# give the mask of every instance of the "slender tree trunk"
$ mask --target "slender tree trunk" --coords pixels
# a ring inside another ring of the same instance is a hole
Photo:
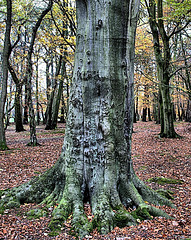
[[[151,116],[151,112],[149,107],[148,109],[148,121],[152,121]]]
[[[13,86],[12,81],[12,79],[11,79],[9,88],[10,96],[9,100],[7,100],[6,108],[5,125],[5,131],[10,124],[10,118],[11,112],[14,107],[14,104],[11,108],[12,98],[12,93],[11,95],[12,91],[12,86],[13,88],[12,84]]]
[[[58,64],[57,64],[55,77],[53,89],[49,97],[49,99],[46,111],[46,123],[45,130],[51,130],[52,128],[52,122],[53,106],[54,100],[57,87],[58,83],[58,80],[57,79],[60,73],[63,57],[64,56],[60,55]]]
[[[38,126],[40,123],[40,117],[39,102],[39,90],[38,83],[39,85],[38,80],[38,76],[39,78],[38,74],[39,76],[38,71],[38,58],[37,56],[36,71],[36,114],[37,122],[36,120]],[[37,53],[38,55],[38,52]]]
[[[25,85],[25,90],[24,95],[25,93],[24,98],[24,113],[23,122],[24,124],[28,124],[28,103],[27,88],[27,84],[25,80],[24,87]]]
[[[24,131],[22,117],[21,101],[22,88],[23,87],[18,84],[16,84],[15,99],[15,122],[16,132],[19,132]]]
[[[29,109],[30,128],[30,141],[29,145],[34,146],[38,145],[36,134],[36,126],[34,110],[33,106],[32,95],[32,89],[31,91],[32,83],[32,56],[35,40],[38,29],[43,19],[46,15],[51,9],[54,1],[50,0],[49,1],[47,8],[43,11],[42,12],[33,29],[32,35],[29,48],[27,62],[26,78],[27,80],[27,90]]]
[[[139,121],[139,116],[138,105],[139,99],[137,95],[136,100],[136,111],[135,109],[136,113],[136,120]],[[137,92],[138,92],[138,91],[137,90]]]
[[[54,201],[59,202],[53,213],[53,218],[49,226],[53,231],[61,226],[61,222],[65,221],[72,211],[73,214],[72,223],[75,231],[82,237],[91,232],[93,228],[97,228],[101,233],[105,233],[117,226],[122,227],[126,225],[135,224],[136,215],[140,218],[151,218],[150,214],[157,216],[167,216],[164,212],[146,203],[163,204],[171,205],[169,201],[146,186],[134,173],[131,155],[131,143],[134,101],[133,90],[133,80],[134,42],[139,1],[115,0],[106,1],[100,0],[80,0],[76,1],[77,9],[77,19],[78,23],[77,44],[75,59],[75,65],[69,103],[68,117],[64,142],[60,158],[54,166],[43,175],[15,189],[6,196],[6,192],[1,200],[5,204],[12,194],[17,197],[15,201],[23,202],[36,201],[46,203],[52,205]],[[90,202],[93,215],[93,223],[89,222],[84,213],[83,205],[86,201]],[[123,207],[136,206],[137,210],[134,217]]]
[[[67,112],[64,96],[62,91],[61,100],[61,114],[60,121],[61,123],[65,123],[66,122],[65,118],[66,119]]]
[[[9,67],[9,73],[10,71],[13,80],[16,86],[15,97],[15,122],[16,132],[18,132],[25,131],[24,126],[23,128],[22,111],[21,99],[22,93],[22,87],[23,83],[18,79],[16,74],[9,61],[8,69]]]
[[[2,64],[3,78],[1,82],[0,89],[0,150],[4,150],[8,148],[6,142],[4,126],[4,111],[7,94],[7,90],[8,72],[8,62],[11,51],[10,35],[11,31],[12,10],[12,2],[11,0],[7,0],[7,12],[6,27],[4,43],[3,54],[3,62]]]
[[[51,129],[55,129],[57,125],[58,117],[59,108],[62,94],[63,88],[63,81],[64,77],[66,74],[66,68],[65,63],[66,65],[65,59],[62,60],[61,73],[62,79],[60,80],[58,90],[57,95],[54,102],[53,103],[52,120],[50,121],[52,121],[51,125]]]
[[[147,116],[147,107],[143,108],[142,121],[144,122],[148,121],[146,120]]]
[[[47,100],[49,100],[50,94],[50,89],[51,83],[50,78],[49,74],[50,76],[49,70],[50,66],[49,62],[46,62],[46,87],[47,91],[46,89]]]
[[[188,99],[187,105],[186,116],[186,120],[187,122],[191,122],[191,99]]]

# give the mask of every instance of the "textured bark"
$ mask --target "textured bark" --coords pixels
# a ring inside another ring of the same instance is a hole
[[[116,226],[124,226],[136,223],[136,218],[148,218],[159,215],[169,217],[164,212],[145,203],[146,201],[151,203],[172,205],[169,201],[146,186],[134,173],[131,155],[131,141],[133,117],[133,74],[134,42],[139,1],[114,0],[106,1],[80,0],[76,2],[77,8],[77,19],[78,23],[77,44],[75,59],[75,65],[71,89],[67,124],[63,147],[60,158],[54,166],[43,175],[13,190],[9,194],[14,195],[13,199],[22,203],[36,201],[52,205],[58,202],[58,206],[53,212],[53,218],[49,226],[53,231],[60,226],[60,222],[65,221],[69,215],[73,212],[73,229],[83,237],[97,227],[101,233],[106,233]],[[94,218],[92,223],[88,222],[83,209],[83,202],[90,202]],[[137,206],[136,214],[130,215],[124,207]],[[1,201],[9,205],[9,197],[5,195]]]
[[[25,87],[24,103],[25,101],[24,106],[24,111],[23,124],[28,124],[28,102],[27,89],[27,85],[26,80],[24,84],[26,85],[24,85]]]
[[[171,59],[169,42],[170,38],[167,34],[164,27],[163,17],[163,13],[162,0],[157,0],[157,7],[155,1],[149,0],[149,5],[146,0],[145,1],[149,15],[149,19],[150,27],[152,32],[156,62],[157,66],[157,73],[160,85],[161,103],[160,111],[161,117],[161,130],[160,137],[174,138],[178,136],[175,131],[174,127],[173,116],[173,111],[172,104],[170,96],[170,90],[169,86],[170,78],[170,61]],[[163,47],[161,47],[159,40],[159,34],[160,34],[162,42]],[[157,16],[158,14],[158,20]]]
[[[54,79],[54,84],[53,89],[50,95],[49,94],[49,99],[45,115],[46,117],[46,123],[45,130],[55,129],[54,128],[52,125],[53,120],[52,119],[54,110],[53,107],[55,101],[53,100],[57,98],[57,94],[56,93],[58,82],[57,80],[58,76],[60,73],[63,57],[64,56],[60,55],[58,63],[56,67],[56,71]]]
[[[10,35],[11,29],[12,9],[12,2],[11,0],[7,0],[7,12],[6,27],[4,43],[3,54],[3,61],[2,65],[3,77],[2,81],[0,83],[0,150],[4,150],[8,148],[6,142],[4,126],[4,111],[7,93],[7,89],[8,71],[8,62],[11,51]]]
[[[43,19],[46,15],[51,9],[53,4],[53,0],[49,0],[49,2],[46,9],[43,11],[35,24],[35,25],[33,28],[30,44],[28,53],[27,58],[26,80],[27,82],[27,92],[29,111],[30,129],[30,142],[28,145],[34,146],[38,145],[36,134],[36,126],[35,117],[32,99],[32,89],[31,91],[32,83],[32,55],[37,32]]]
[[[22,108],[21,104],[22,88],[23,82],[19,80],[13,68],[9,61],[8,67],[9,71],[16,86],[15,97],[15,122],[16,132],[20,132],[25,130],[23,126],[22,115]]]
[[[186,88],[188,92],[188,100],[186,114],[186,120],[187,122],[191,122],[191,80],[189,68],[188,61],[186,57],[185,46],[184,47],[182,36],[181,38],[181,44],[183,56],[185,64],[185,78],[183,78],[184,82],[185,82]]]
[[[36,121],[38,126],[40,123],[40,116],[39,101],[39,88],[38,84],[39,85],[38,81],[39,69],[38,65],[39,57],[38,58],[39,51],[37,51],[37,57],[36,62],[37,60],[36,67],[36,118],[37,120]]]
[[[22,86],[18,85],[16,85],[15,98],[15,122],[16,132],[20,132],[25,130],[23,126],[22,115],[21,100]]]
[[[58,117],[60,103],[63,89],[63,79],[61,79],[59,85],[56,97],[55,98],[53,104],[53,109],[52,116],[51,129],[55,129],[57,125]]]

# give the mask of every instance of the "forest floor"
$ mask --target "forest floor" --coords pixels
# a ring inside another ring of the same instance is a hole
[[[161,188],[173,191],[174,203],[177,208],[173,209],[168,207],[159,207],[175,218],[170,220],[160,217],[155,218],[151,220],[140,221],[139,225],[119,229],[117,226],[113,231],[106,235],[99,235],[96,230],[84,239],[101,239],[122,240],[133,239],[137,240],[141,239],[145,240],[150,239],[191,239],[191,173],[190,169],[191,165],[191,124],[182,122],[174,124],[178,134],[184,137],[180,139],[167,139],[158,137],[160,126],[152,122],[139,122],[134,124],[134,128],[132,148],[132,154],[135,170],[138,176],[152,188],[155,189]],[[37,134],[38,140],[41,145],[33,148],[25,145],[29,142],[29,128],[25,125],[26,131],[18,134],[14,130],[14,126],[10,126],[6,132],[7,142],[10,150],[4,151],[0,151],[0,189],[4,189],[20,185],[49,168],[56,162],[60,154],[63,142],[64,132],[64,124],[59,124],[57,129],[50,131],[44,130],[44,126],[37,127]],[[26,214],[30,210],[41,206],[34,204],[25,204],[16,209],[7,209],[4,214],[0,214],[0,240],[3,239],[28,239],[32,240],[43,239],[53,239],[57,240],[64,239],[77,239],[69,234],[71,227],[71,217],[63,226],[62,232],[57,236],[51,237],[48,225],[51,215],[51,208],[48,216],[37,219],[29,219]],[[181,184],[168,184],[166,183],[162,185],[154,182],[147,182],[147,179],[159,177],[181,180]],[[89,214],[89,204],[84,206],[87,214]]]

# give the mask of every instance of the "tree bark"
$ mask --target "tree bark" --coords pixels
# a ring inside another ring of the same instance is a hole
[[[61,99],[63,88],[63,80],[66,73],[65,63],[66,65],[66,63],[64,59],[62,60],[61,73],[62,79],[60,80],[58,89],[57,94],[55,97],[54,101],[53,102],[52,116],[51,123],[51,129],[55,129],[57,125],[59,109]]]
[[[151,116],[151,112],[149,107],[148,109],[148,121],[152,121]]]
[[[53,106],[54,98],[56,97],[55,95],[58,83],[58,80],[57,79],[60,73],[62,63],[63,59],[63,57],[64,56],[60,55],[58,63],[56,67],[56,71],[54,79],[54,84],[53,89],[49,97],[49,99],[47,107],[45,117],[46,115],[46,123],[45,130],[51,130],[52,128],[52,122]]]
[[[171,102],[169,85],[170,79],[170,61],[171,59],[169,42],[170,38],[166,33],[163,20],[163,11],[162,0],[157,0],[157,7],[155,2],[151,0],[147,4],[147,0],[145,1],[149,15],[149,21],[153,39],[155,56],[156,60],[157,68],[157,73],[160,85],[161,102],[162,106],[160,107],[161,111],[160,110],[161,118],[161,130],[160,135],[161,137],[174,138],[178,136],[175,131],[174,127],[173,116],[172,102]],[[161,45],[159,39],[159,33],[162,41],[162,46],[163,52],[161,49]],[[158,14],[158,22],[156,16]]]
[[[4,43],[3,54],[3,61],[2,65],[3,77],[2,81],[0,83],[0,90],[1,88],[0,95],[0,150],[4,150],[8,148],[6,142],[4,126],[4,111],[7,94],[7,90],[8,70],[8,62],[11,51],[10,35],[11,31],[12,11],[12,2],[11,0],[7,0],[7,12],[6,27]]]
[[[22,86],[18,85],[16,85],[15,98],[15,122],[16,132],[26,131],[25,130],[23,126],[22,116],[21,101]]]
[[[33,28],[30,44],[27,59],[26,80],[27,82],[27,92],[29,111],[30,129],[30,142],[28,145],[34,146],[38,145],[36,134],[36,126],[35,117],[32,99],[32,91],[31,89],[32,83],[31,84],[32,79],[32,55],[35,41],[37,32],[43,19],[46,15],[51,9],[53,4],[53,0],[49,0],[49,2],[47,8],[43,11],[35,24],[35,25]]]
[[[15,122],[16,132],[26,131],[25,130],[23,126],[22,113],[21,100],[22,88],[23,82],[19,81],[15,72],[13,68],[9,62],[8,67],[9,71],[16,86],[15,97]]]
[[[144,108],[143,108],[142,121],[145,122],[147,121],[146,117],[147,119],[147,107],[146,107]]]
[[[188,61],[186,57],[186,53],[184,48],[185,48],[184,46],[182,36],[181,39],[181,46],[183,54],[183,56],[185,64],[185,78],[183,78],[186,86],[186,88],[188,92],[188,100],[186,114],[186,120],[187,122],[191,122],[191,81],[189,68],[188,63]]]
[[[135,218],[151,218],[151,216],[169,216],[162,211],[147,204],[146,201],[151,203],[172,205],[169,201],[146,186],[134,173],[131,155],[131,143],[134,101],[133,90],[133,71],[135,31],[139,5],[139,1],[115,0],[106,1],[100,0],[79,0],[76,2],[78,27],[77,38],[77,45],[75,57],[75,65],[69,103],[68,117],[64,142],[60,158],[55,165],[41,176],[13,190],[9,194],[16,196],[14,200],[22,203],[35,201],[53,205],[56,200],[58,205],[53,212],[53,217],[49,226],[53,231],[60,226],[60,222],[64,222],[72,211],[74,229],[81,237],[87,234],[97,227],[101,233],[106,233],[116,226],[124,226],[136,223]],[[90,202],[93,215],[93,222],[88,222],[83,209],[83,202]],[[130,215],[124,207],[137,206],[136,215]],[[9,198],[5,196],[1,200],[5,205]]]
[[[37,60],[36,65],[36,120],[37,118],[36,122],[38,126],[40,123],[40,116],[39,101],[39,85],[38,87],[39,83],[38,79],[39,75],[38,77],[39,73],[39,68],[38,63],[39,59],[38,55],[39,53],[39,49],[37,52],[37,57],[36,62]]]

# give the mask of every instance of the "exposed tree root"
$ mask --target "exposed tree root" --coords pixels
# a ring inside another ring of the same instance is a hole
[[[92,195],[90,199],[93,217],[93,221],[89,222],[84,212],[83,201],[83,195],[79,184],[77,183],[65,184],[65,180],[58,168],[56,164],[54,167],[41,176],[34,179],[29,182],[11,190],[0,191],[0,195],[1,199],[0,204],[1,209],[16,207],[25,202],[41,202],[49,206],[54,206],[55,208],[52,214],[52,219],[49,225],[49,227],[54,234],[58,234],[64,223],[72,213],[73,217],[72,223],[74,231],[82,237],[90,233],[95,227],[103,234],[105,234],[112,230],[115,226],[123,227],[128,225],[137,224],[137,220],[150,219],[154,216],[161,216],[169,218],[167,214],[161,210],[148,204],[148,202],[157,205],[165,204],[172,207],[174,206],[170,201],[148,187],[134,174],[132,180],[124,183],[121,191],[119,186],[119,191],[112,189],[108,192],[108,186],[104,191],[104,187]],[[125,209],[131,206],[135,206],[136,210],[130,213]]]

